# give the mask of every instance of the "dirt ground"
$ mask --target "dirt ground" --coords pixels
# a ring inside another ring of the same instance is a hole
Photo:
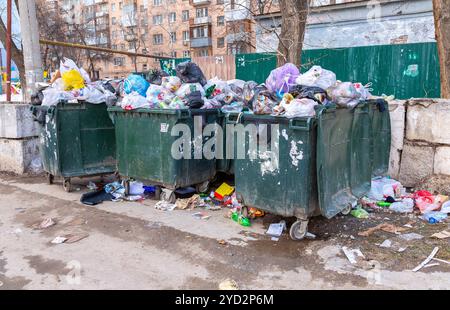
[[[81,194],[87,191],[87,180],[74,180],[74,192],[65,193],[58,178],[53,185],[47,185],[43,176],[17,177],[0,173],[0,289],[216,289],[223,280],[232,279],[243,289],[448,289],[450,282],[450,265],[444,263],[424,268],[417,272],[410,271],[429,255],[435,246],[440,248],[435,258],[450,261],[450,239],[441,240],[430,237],[433,233],[449,229],[449,223],[429,224],[413,215],[402,215],[385,212],[372,213],[369,219],[358,219],[351,216],[338,216],[330,220],[319,217],[311,219],[309,229],[317,238],[293,242],[285,232],[278,242],[264,234],[269,224],[281,219],[270,214],[253,222],[251,227],[243,227],[225,217],[227,210],[206,211],[211,217],[207,220],[196,219],[191,215],[199,210],[185,210],[163,211],[154,209],[156,201],[132,202],[104,202],[96,206],[85,206],[79,202]],[[359,236],[357,233],[382,223],[390,223],[402,228],[406,224],[413,226],[400,234],[378,231],[367,237]],[[361,251],[365,258],[352,265],[341,250],[343,246]],[[87,237],[74,243],[52,244],[53,238],[68,234]],[[422,235],[423,239],[408,241],[401,239],[400,235],[411,232]],[[382,248],[378,245],[387,239],[399,247],[407,248],[401,253],[395,248]],[[56,225],[43,229],[36,226],[49,216],[56,221]]]

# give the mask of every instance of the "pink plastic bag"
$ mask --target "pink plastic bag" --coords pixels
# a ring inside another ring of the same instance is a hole
[[[421,190],[414,193],[415,203],[416,207],[419,209],[422,214],[427,212],[436,210],[440,208],[440,204],[435,204],[434,197],[431,193],[425,190]]]
[[[289,86],[295,84],[295,80],[300,74],[299,69],[295,65],[291,63],[286,64],[273,70],[272,70],[265,83],[266,86],[269,91],[282,95],[289,91]]]

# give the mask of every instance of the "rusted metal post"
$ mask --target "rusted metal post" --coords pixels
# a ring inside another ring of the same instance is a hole
[[[6,84],[6,98],[7,102],[11,102],[11,54],[12,34],[11,36],[12,30],[12,0],[7,0],[7,27],[6,48],[6,69],[7,73]]]

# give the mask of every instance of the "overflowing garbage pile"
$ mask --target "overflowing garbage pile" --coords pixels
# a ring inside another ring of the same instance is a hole
[[[118,104],[124,109],[129,110],[140,108],[176,109],[207,109],[220,108],[224,112],[240,112],[244,110],[256,114],[265,114],[288,117],[315,116],[315,105],[327,105],[333,103],[340,107],[353,108],[362,100],[371,98],[369,85],[364,86],[360,83],[343,82],[337,81],[334,73],[318,66],[314,66],[304,74],[300,74],[299,69],[294,65],[289,63],[273,70],[263,84],[259,84],[253,81],[245,81],[237,79],[226,81],[215,78],[207,80],[197,64],[187,61],[177,65],[176,70],[177,76],[169,76],[161,71],[155,71],[146,79],[139,75],[132,74],[124,81],[124,97]]]
[[[58,104],[62,100],[70,102],[74,102],[83,101],[94,104],[106,103],[112,106],[117,101],[118,85],[114,86],[110,81],[100,81],[92,82],[88,74],[83,68],[79,68],[73,60],[66,58],[60,62],[60,68],[53,75],[49,83],[39,83],[37,93],[32,96],[32,104],[41,104],[45,106],[53,106]]]
[[[360,199],[360,205],[351,211],[352,215],[358,218],[368,218],[370,213],[375,210],[384,211],[382,210],[398,213],[417,213],[420,218],[429,223],[433,224],[445,221],[450,211],[450,203],[449,196],[439,194],[435,195],[426,190],[418,190],[409,194],[401,183],[393,179],[386,177],[379,177],[372,179],[371,190],[368,196]]]

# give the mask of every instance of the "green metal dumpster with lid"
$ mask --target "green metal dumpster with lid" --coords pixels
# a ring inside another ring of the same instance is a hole
[[[157,186],[157,196],[161,195],[161,199],[174,202],[176,198],[174,191],[179,188],[190,186],[195,186],[198,192],[207,191],[209,181],[216,175],[216,158],[204,158],[202,149],[215,134],[204,137],[202,133],[206,126],[210,125],[209,127],[218,125],[220,111],[214,109],[210,110],[194,109],[149,109],[145,108],[127,111],[119,107],[110,107],[108,110],[114,121],[116,131],[118,171],[121,176],[146,181]],[[191,132],[186,140],[182,140],[183,132]],[[193,127],[197,126],[197,132]],[[165,188],[162,192],[161,187]]]
[[[53,183],[54,176],[63,177],[63,186],[66,191],[71,191],[71,177],[84,177],[109,174],[114,173],[116,168],[115,151],[115,133],[113,124],[108,114],[106,103],[98,104],[92,104],[84,102],[72,103],[65,101],[60,101],[56,106],[30,106],[35,120],[40,124],[40,140],[39,147],[44,170],[47,174],[49,184]]]
[[[236,115],[230,115],[228,122],[235,122],[244,126],[255,125],[259,129],[261,124],[276,125],[273,131],[268,129],[266,135],[270,135],[270,139],[263,138],[269,146],[263,151],[257,150],[258,158],[250,158],[251,151],[249,146],[252,142],[251,128],[245,128],[245,143],[233,141],[235,147],[244,144],[245,158],[235,158],[234,165],[236,195],[245,207],[255,207],[270,213],[288,217],[296,217],[297,221],[290,228],[291,239],[301,239],[306,235],[309,217],[320,215],[331,218],[340,213],[348,214],[359,199],[369,191],[372,172],[371,144],[372,127],[370,115],[370,104],[362,103],[353,109],[339,109],[333,106],[327,107],[317,106],[315,117],[290,119],[274,116],[241,114],[238,121]],[[264,129],[257,132],[258,140],[261,133]]]

